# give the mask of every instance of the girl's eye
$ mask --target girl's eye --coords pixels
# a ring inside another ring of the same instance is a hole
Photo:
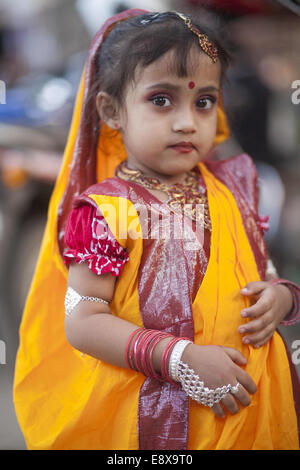
[[[155,105],[161,107],[167,107],[171,105],[171,102],[169,98],[162,96],[156,96],[150,99],[150,101]]]
[[[203,109],[211,109],[216,101],[216,98],[212,97],[206,97],[204,98],[200,98],[197,102],[197,107]]]

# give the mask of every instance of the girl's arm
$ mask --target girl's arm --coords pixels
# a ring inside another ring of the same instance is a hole
[[[108,363],[119,367],[128,368],[125,356],[125,352],[128,340],[130,336],[139,326],[112,315],[109,305],[86,301],[79,303],[74,309],[71,316],[65,316],[65,331],[68,342],[76,349],[91,356]],[[69,269],[68,284],[72,287],[81,295],[99,297],[106,301],[111,302],[114,292],[116,277],[109,273],[99,276],[95,274],[88,268],[87,263],[77,264],[73,261]],[[156,347],[153,354],[153,364],[156,371],[160,373],[160,364],[163,351],[170,340],[167,338],[160,341]]]
[[[76,349],[100,360],[119,367],[128,368],[126,360],[126,349],[128,341],[132,333],[137,330],[138,326],[111,314],[109,305],[88,301],[81,301],[73,310],[71,316],[66,316],[65,323],[66,339]],[[255,393],[256,386],[252,379],[240,366],[244,366],[247,362],[240,352],[234,349],[217,346],[202,346],[191,344],[185,348],[182,358],[195,372],[208,388],[215,388],[228,384],[235,385],[238,381],[242,384],[238,393],[234,396],[228,393],[221,403],[231,413],[237,413],[239,409],[236,399],[244,406],[249,405],[251,400],[248,393]],[[68,285],[75,289],[81,296],[99,297],[109,302],[113,299],[116,278],[109,273],[98,276],[89,269],[87,263],[76,264],[72,262],[69,269]],[[163,353],[171,338],[164,338],[156,346],[153,353],[153,365],[156,372],[160,373]],[[212,409],[217,416],[222,417],[226,414],[220,404],[216,404]]]

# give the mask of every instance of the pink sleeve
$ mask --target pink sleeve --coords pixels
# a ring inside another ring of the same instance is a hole
[[[64,262],[68,268],[72,260],[79,264],[84,262],[88,262],[88,266],[95,274],[99,275],[110,272],[113,276],[119,276],[125,264],[129,259],[127,252],[116,240],[109,229],[103,216],[92,205],[86,204],[72,210],[69,215],[67,220],[65,232],[65,243],[67,247],[63,254]]]

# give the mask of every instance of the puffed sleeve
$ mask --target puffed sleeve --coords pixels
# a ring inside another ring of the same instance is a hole
[[[95,207],[89,204],[85,204],[73,209],[70,213],[67,220],[65,232],[65,244],[67,248],[64,252],[63,257],[65,264],[68,268],[72,260],[79,264],[83,262],[88,262],[88,266],[95,274],[99,275],[110,272],[113,276],[119,276],[122,272],[124,265],[129,259],[128,253],[117,241],[109,229],[104,218]]]

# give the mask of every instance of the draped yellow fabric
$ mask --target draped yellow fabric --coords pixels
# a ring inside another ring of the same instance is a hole
[[[245,283],[259,279],[255,262],[235,200],[229,190],[207,170],[204,164],[199,164],[207,187],[212,223],[212,238],[211,253],[207,272],[193,304],[193,312],[195,328],[195,342],[199,344],[220,344],[236,348],[248,358],[246,369],[258,385],[258,391],[249,407],[241,410],[236,416],[228,416],[225,421],[215,417],[211,410],[190,401],[189,437],[189,449],[298,449],[296,416],[293,407],[292,388],[289,368],[284,346],[280,337],[276,333],[268,344],[257,350],[242,344],[237,328],[242,323],[240,312],[248,301],[238,293]],[[18,381],[17,375],[15,396],[18,415],[29,449],[138,449],[137,423],[138,395],[144,378],[141,374],[109,365],[73,350],[62,337],[63,315],[62,306],[57,305],[56,319],[45,314],[46,306],[42,304],[32,323],[37,330],[47,325],[49,333],[36,342],[36,336],[26,335],[28,355],[19,357],[19,364],[31,361],[30,371]],[[129,251],[130,258],[117,284],[114,300],[111,305],[112,313],[141,326],[137,288],[138,268],[142,253],[142,238],[124,240],[121,235],[138,216],[131,202],[123,198],[93,195],[88,195],[104,213],[107,203],[115,208],[115,214],[119,213],[120,205],[125,205],[129,215],[126,227],[119,225],[119,220],[106,216],[110,229],[121,245]],[[51,287],[55,290],[59,285],[59,281]]]
[[[68,273],[60,254],[57,239],[57,215],[60,202],[67,186],[79,127],[85,90],[86,73],[84,69],[76,99],[72,121],[61,167],[49,205],[47,222],[34,275],[27,298],[19,333],[20,343],[16,359],[13,395],[17,417],[28,447],[34,449],[58,448],[63,440],[64,428],[72,425],[67,420],[76,421],[72,399],[76,397],[76,383],[80,389],[81,383],[90,383],[90,371],[82,363],[81,357],[67,343],[64,330],[64,301]],[[102,123],[97,148],[97,182],[113,176],[116,166],[127,157],[120,133],[110,129]],[[229,131],[221,97],[218,109],[218,124],[215,145],[228,138]],[[54,424],[49,417],[59,415]],[[69,399],[63,392],[68,389],[71,394]],[[49,393],[53,389],[52,402]],[[61,415],[63,405],[65,411]],[[71,386],[75,387],[71,393]]]
[[[143,376],[133,371],[111,366],[75,350],[67,343],[64,332],[64,308],[65,280],[62,275],[53,277],[50,290],[56,293],[61,290],[61,302],[57,303],[57,295],[50,296],[42,301],[33,295],[28,298],[36,313],[25,317],[21,333],[22,343],[18,355],[18,362],[16,371],[14,395],[16,411],[28,448],[32,450],[59,449],[138,449],[137,426],[137,415],[139,390],[144,380]],[[129,238],[126,243],[118,237],[118,231],[113,233],[130,254],[130,261],[125,266],[118,283],[114,299],[110,306],[113,313],[142,327],[137,294],[137,275],[139,262],[142,252],[142,239],[133,240]],[[98,201],[103,211],[107,203],[115,207],[117,215],[123,198],[108,198],[104,196]],[[131,202],[124,200],[128,210],[128,227],[132,220],[138,220],[138,216]],[[108,222],[111,228],[120,226],[108,218]],[[45,276],[49,275],[47,264],[44,268]]]
[[[241,310],[248,305],[249,300],[238,293],[248,282],[260,280],[253,254],[244,229],[239,211],[231,192],[200,163],[200,168],[207,187],[212,226],[211,254],[206,274],[193,305],[193,311],[195,330],[195,343],[204,345],[213,344],[236,348],[247,358],[248,363],[245,369],[257,384],[259,390],[252,397],[251,406],[242,409],[237,415],[229,415],[225,421],[214,416],[208,408],[200,407],[194,402],[190,401],[190,424],[189,449],[253,449],[299,449],[297,421],[294,406],[290,370],[284,344],[277,332],[266,345],[258,349],[243,344],[237,330],[243,321],[240,315]]]
[[[67,270],[60,255],[57,240],[57,211],[68,182],[80,119],[85,87],[85,75],[84,71],[78,92],[70,131],[59,175],[49,205],[47,223],[36,268],[24,310],[20,331],[20,343],[16,361],[14,388],[14,400],[17,417],[29,449],[137,449],[137,414],[139,389],[145,378],[135,372],[107,365],[88,356],[83,356],[69,345],[65,337],[64,326],[64,299],[67,282]],[[256,267],[236,206],[230,193],[202,166],[202,170],[207,183],[213,228],[212,255],[204,282],[194,303],[194,315],[197,342],[223,341],[249,355],[249,371],[260,383],[259,391],[251,407],[235,417],[229,417],[224,425],[214,418],[209,410],[191,404],[190,435],[190,448],[210,448],[224,446],[237,447],[249,443],[251,448],[269,446],[274,442],[289,448],[296,446],[296,427],[293,407],[290,402],[291,390],[289,371],[281,341],[277,336],[265,347],[258,351],[250,351],[239,343],[235,332],[238,314],[244,300],[237,296],[238,288],[248,279],[253,280],[258,279]],[[130,242],[126,249],[134,251],[134,255],[126,265],[118,283],[118,289],[112,304],[112,312],[141,326],[138,307],[137,286],[138,263],[142,252],[141,239]],[[120,134],[101,125],[97,156],[97,178],[99,182],[112,176],[117,165],[127,157]],[[229,134],[221,100],[218,110],[218,125],[215,144],[222,142]],[[249,436],[238,420],[239,415],[246,423],[246,418],[253,410],[253,418],[247,419]],[[223,258],[229,248],[231,254],[238,245],[239,258]],[[272,390],[277,401],[277,408],[270,394],[272,377]],[[279,436],[279,426],[286,433],[286,437]],[[282,386],[280,393],[276,386],[276,379]],[[266,370],[261,379],[262,363]],[[219,280],[217,297],[215,279]],[[109,201],[117,206],[120,201],[115,200]],[[241,443],[237,437],[244,436]],[[94,202],[100,203],[96,196]]]

